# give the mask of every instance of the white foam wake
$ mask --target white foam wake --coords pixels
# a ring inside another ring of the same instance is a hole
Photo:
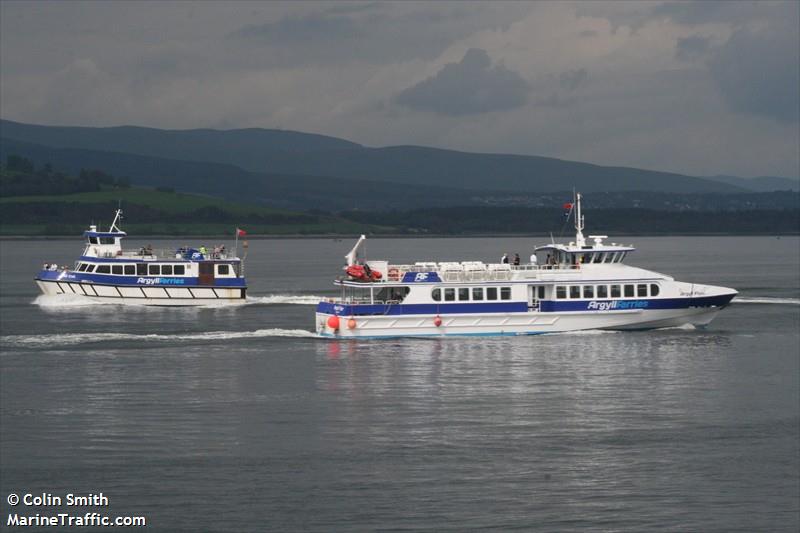
[[[299,329],[287,329],[273,328],[250,331],[224,331],[178,334],[144,334],[110,333],[97,332],[42,335],[8,335],[0,337],[0,344],[7,348],[63,347],[98,342],[108,343],[110,347],[127,347],[145,342],[184,341],[210,341],[236,339],[276,337],[289,337],[310,338],[317,337],[313,332]]]
[[[732,302],[734,304],[762,304],[785,305],[800,305],[800,299],[796,298],[784,298],[762,297],[741,297],[737,296]]]
[[[307,305],[316,305],[324,298],[319,296],[308,295],[275,294],[276,295],[252,296],[247,296],[247,304],[265,305],[284,304]]]

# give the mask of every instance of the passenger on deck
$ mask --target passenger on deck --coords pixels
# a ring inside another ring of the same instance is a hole
[[[506,253],[502,256],[501,261],[501,263],[504,264],[508,264],[509,262],[508,254]]]
[[[514,261],[513,263],[515,266],[519,266],[521,261],[521,259],[518,253],[515,253]]]
[[[537,257],[535,253],[535,252],[531,254],[530,259],[530,264],[533,265],[537,265]]]

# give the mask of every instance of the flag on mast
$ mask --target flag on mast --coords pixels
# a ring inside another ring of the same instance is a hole
[[[246,236],[246,231],[237,227],[236,229],[236,233],[237,237],[242,236]]]

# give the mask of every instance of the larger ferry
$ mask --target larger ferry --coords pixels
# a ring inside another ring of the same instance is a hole
[[[247,287],[241,259],[221,246],[211,250],[200,247],[156,251],[149,246],[134,250],[123,250],[121,242],[128,235],[118,227],[123,211],[118,210],[108,231],[99,231],[94,224],[84,233],[85,243],[83,252],[72,267],[46,263],[35,279],[42,293],[49,295],[78,295],[91,300],[127,304],[167,306],[193,306],[224,303],[244,303]],[[237,244],[241,230],[237,230]]]
[[[624,260],[635,250],[632,246],[606,242],[606,235],[583,236],[584,219],[581,213],[581,195],[577,194],[569,209],[575,221],[575,240],[566,244],[553,243],[537,247],[528,264],[468,262],[419,262],[412,264],[390,264],[386,261],[362,260],[360,256],[365,239],[363,235],[346,257],[345,274],[334,282],[341,290],[340,298],[320,301],[316,311],[316,333],[328,338],[375,338],[398,337],[529,335],[596,329],[615,330],[637,330],[690,325],[704,327],[736,296],[737,291],[731,288],[682,282],[664,274],[627,265]]]

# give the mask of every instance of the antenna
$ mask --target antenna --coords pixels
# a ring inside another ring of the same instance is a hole
[[[581,213],[581,201],[582,195],[579,193],[575,193],[575,205],[576,211],[575,216],[576,244],[579,248],[585,246],[585,239],[582,231],[584,228],[584,219]]]

